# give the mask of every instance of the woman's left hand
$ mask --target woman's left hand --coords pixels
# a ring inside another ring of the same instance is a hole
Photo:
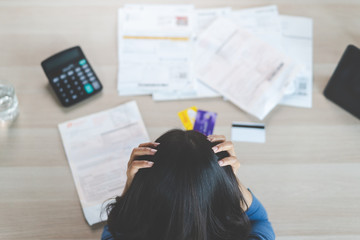
[[[240,167],[240,163],[235,154],[235,152],[233,144],[231,141],[226,141],[226,140],[225,136],[221,135],[209,135],[208,138],[209,141],[215,143],[219,143],[212,148],[215,153],[223,151],[227,151],[228,152],[230,156],[222,159],[218,162],[220,166],[226,166],[230,165],[235,173],[235,177],[237,171]],[[242,184],[238,178],[237,178],[239,186],[239,188],[243,195],[245,200],[246,204],[242,204],[241,206],[245,212],[251,205],[253,200],[251,192]]]
[[[215,153],[226,151],[228,152],[230,156],[224,158],[219,161],[219,165],[221,166],[225,166],[230,165],[235,173],[240,167],[240,163],[236,156],[233,143],[230,141],[226,141],[226,137],[222,135],[209,135],[208,138],[209,141],[215,143],[219,142],[218,143],[217,145],[212,148]]]

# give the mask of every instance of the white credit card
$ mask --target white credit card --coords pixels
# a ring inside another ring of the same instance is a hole
[[[266,139],[265,129],[265,125],[260,123],[251,123],[237,122],[233,122],[232,124],[231,135],[232,141],[237,142],[248,142],[261,143],[265,143]]]

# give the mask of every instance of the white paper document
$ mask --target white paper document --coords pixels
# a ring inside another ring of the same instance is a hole
[[[281,15],[282,32],[283,40],[283,47],[285,52],[291,57],[304,66],[303,69],[294,81],[295,92],[291,95],[285,95],[280,103],[284,105],[311,108],[312,106],[312,95],[313,69],[312,64],[313,53],[312,41],[313,43],[312,24],[312,19],[303,17],[287,16]]]
[[[259,39],[249,32],[243,29],[233,22],[224,18],[218,18],[199,36],[195,60],[196,65],[195,68],[199,79],[220,93],[236,105],[245,111],[258,118],[262,119],[280,102],[288,87],[294,80],[299,71],[298,65],[293,61],[273,47]]]
[[[197,79],[195,79],[194,84],[194,89],[179,89],[172,91],[158,91],[153,93],[153,100],[158,101],[171,100],[188,99],[207,98],[214,97],[218,97],[221,95]],[[213,22],[216,18],[220,17],[224,17],[228,16],[231,12],[231,8],[213,8],[209,9],[198,9],[195,11],[196,13],[197,24],[195,34],[197,36]],[[195,52],[196,50],[196,36],[195,38]]]
[[[278,13],[277,5],[269,5],[271,6],[258,7],[232,11],[229,17],[232,20],[238,25],[252,33],[259,38],[264,41],[282,51],[282,33],[280,17]]]
[[[265,128],[265,124],[255,123],[254,123],[232,122],[231,137],[233,142],[244,142],[261,143],[265,143],[266,139]]]
[[[252,8],[250,8],[234,11],[229,15],[230,19],[243,28],[250,32],[263,41],[274,47],[287,56],[289,55],[284,51],[282,29],[281,21],[279,13],[276,5],[267,6]],[[295,90],[295,81],[293,81],[286,90],[284,94],[286,95],[290,95],[294,94]]]
[[[119,61],[118,84],[118,91],[120,95],[134,95],[151,94],[157,91],[179,89],[194,89],[194,80],[192,71],[193,45],[194,30],[196,25],[195,14],[193,5],[124,5],[126,6],[118,11],[118,50]]]
[[[144,142],[149,142],[149,138],[135,100],[114,108],[84,117],[62,123],[58,126],[66,154],[71,170],[80,201],[85,217],[89,225],[91,225],[106,220],[106,216],[100,216],[104,202],[112,198],[121,194],[126,182],[126,177],[127,163],[133,148]]]

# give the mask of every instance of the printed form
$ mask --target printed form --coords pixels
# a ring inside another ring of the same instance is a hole
[[[121,194],[126,182],[126,175],[127,165],[132,149],[141,143],[150,141],[141,116],[135,101],[132,101],[114,108],[84,117],[62,123],[58,126],[66,154],[85,217],[89,225],[105,221],[107,216],[100,216],[106,201]]]
[[[273,5],[268,6],[253,8],[244,9],[240,10],[232,11],[229,17],[232,20],[237,24],[255,35],[264,41],[280,50],[283,50],[282,45],[282,32],[280,18],[278,12],[277,6]]]
[[[194,84],[195,88],[193,89],[180,89],[173,91],[158,91],[153,94],[153,100],[158,101],[170,100],[191,99],[217,97],[221,96],[220,94],[212,89],[202,82],[195,78]],[[220,17],[224,17],[229,15],[231,11],[231,8],[213,8],[209,9],[197,9],[196,12],[197,23],[196,30],[196,35],[197,36],[213,22],[216,18]],[[196,45],[196,38],[195,36],[195,52],[197,48]]]
[[[243,110],[255,116],[262,120],[280,101],[300,70],[297,64],[273,47],[246,30],[240,27],[229,19],[221,18],[217,18],[200,36],[198,42],[198,47],[195,60],[198,78],[212,88],[216,90]]]
[[[299,107],[312,108],[312,96],[313,74],[312,64],[313,52],[313,48],[312,19],[303,17],[288,16],[282,15],[280,16],[282,27],[283,43],[283,47],[286,53],[291,57],[301,63],[304,67],[300,73],[296,78],[294,82],[295,88],[295,92],[290,95],[285,95],[280,104]]]
[[[287,90],[280,104],[298,107],[303,107],[310,108],[312,105],[312,19],[301,17],[285,16],[279,15],[277,8],[274,4],[270,6],[252,8],[234,11],[231,12],[230,17],[234,22],[238,24],[264,41],[275,47],[290,57],[298,63],[302,65],[301,71],[294,81]]]
[[[119,61],[118,84],[118,91],[119,95],[138,95],[151,94],[156,91],[165,90],[167,91],[175,89],[194,89],[194,83],[192,69],[194,26],[196,25],[193,5],[125,5],[124,9],[119,9],[118,16],[118,50]]]

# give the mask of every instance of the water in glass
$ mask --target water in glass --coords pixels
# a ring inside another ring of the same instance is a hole
[[[14,89],[11,85],[5,84],[4,84],[0,82],[0,126],[3,127],[9,126],[17,116],[18,114],[18,100],[15,93]]]

